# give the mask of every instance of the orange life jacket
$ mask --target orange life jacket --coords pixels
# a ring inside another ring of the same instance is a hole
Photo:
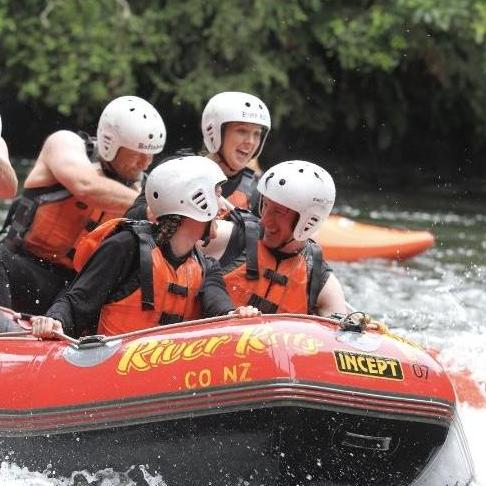
[[[194,254],[175,270],[163,256],[159,248],[155,247],[152,251],[154,302],[153,309],[143,309],[142,289],[138,288],[131,294],[117,301],[105,304],[101,310],[98,326],[98,333],[108,335],[114,335],[155,326],[199,318],[201,314],[199,301],[197,297],[203,282],[203,273],[201,265]]]
[[[258,308],[264,313],[294,313],[317,314],[317,298],[320,291],[322,264],[322,252],[320,246],[309,240],[303,250],[294,256],[290,257],[279,262],[258,238],[258,225],[256,217],[249,212],[235,210],[231,212],[230,219],[236,224],[243,224],[245,228],[245,259],[236,258],[234,263],[223,268],[224,277],[229,295],[236,306],[245,305],[252,305]]]
[[[122,216],[122,212],[105,212],[89,206],[75,197],[60,184],[43,188],[26,189],[21,197],[15,202],[15,206],[6,240],[10,248],[15,251],[25,251],[45,260],[69,269],[73,268],[72,260],[77,244],[83,236],[103,222],[116,217]]]
[[[129,220],[125,218],[113,218],[98,226],[92,231],[84,235],[80,238],[72,261],[74,269],[78,272],[80,272],[93,253],[95,252],[102,242],[105,239],[113,234],[124,226],[130,223],[133,225],[140,223]],[[145,220],[142,224],[146,224]]]
[[[106,222],[84,237],[79,243],[74,260],[76,268],[81,269],[89,258],[106,238],[118,231],[125,230],[131,231],[138,237],[140,261],[140,287],[136,289],[130,288],[117,290],[115,300],[104,305],[101,310],[98,325],[98,334],[115,335],[140,329],[198,318],[201,314],[198,296],[205,274],[204,258],[197,250],[175,270],[166,260],[153,238],[152,224],[145,221],[133,221],[120,218]]]

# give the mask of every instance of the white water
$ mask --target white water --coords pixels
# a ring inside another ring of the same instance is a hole
[[[484,322],[484,312],[486,308],[486,259],[482,256],[486,247],[484,228],[486,216],[475,214],[469,217],[451,212],[443,213],[408,211],[399,212],[386,209],[369,213],[371,218],[391,224],[399,223],[403,226],[421,225],[431,227],[439,239],[436,248],[403,264],[399,264],[376,260],[349,264],[333,264],[335,273],[344,285],[348,299],[357,309],[363,310],[388,323],[394,331],[440,351],[438,358],[450,371],[468,369],[486,394],[486,326]],[[97,480],[97,486],[135,485],[126,474],[114,474],[110,470],[99,471],[94,474],[83,473],[86,482],[78,482],[75,472],[69,479],[49,479],[48,475],[19,468],[4,458],[0,458],[0,486],[11,486],[84,485]],[[486,433],[486,408],[474,408],[466,404],[460,404],[460,415],[468,441],[476,471],[477,485],[486,486],[486,463],[483,452]],[[160,476],[152,477],[142,467],[142,473],[150,486],[165,486],[164,480]],[[349,207],[344,207],[340,210],[350,216],[359,216],[362,212]]]
[[[385,208],[369,212],[366,216],[382,224],[420,227],[431,230],[436,237],[436,246],[424,254],[400,264],[380,260],[333,265],[336,273],[346,287],[346,294],[354,306],[384,320],[398,334],[406,335],[425,346],[439,350],[438,360],[450,371],[469,370],[486,398],[486,326],[483,318],[486,307],[486,233],[485,228],[486,214],[471,213],[463,207],[455,211],[440,212],[398,211]],[[460,406],[460,415],[467,438],[476,472],[477,485],[486,486],[486,462],[484,458],[484,439],[486,435],[486,408],[475,408],[463,402]],[[342,207],[340,211],[351,217],[363,215],[362,211],[349,207]],[[446,208],[451,206],[439,202],[437,206]]]

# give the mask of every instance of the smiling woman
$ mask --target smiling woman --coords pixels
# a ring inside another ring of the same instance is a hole
[[[231,122],[226,124],[223,130],[223,138],[224,142],[220,151],[220,156],[227,168],[227,172],[234,173],[241,171],[247,166],[261,143],[263,131],[262,126],[252,123],[245,123]]]

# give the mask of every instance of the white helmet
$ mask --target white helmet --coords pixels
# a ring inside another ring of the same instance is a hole
[[[209,153],[216,153],[220,150],[222,143],[222,131],[224,123],[233,122],[244,122],[257,124],[262,126],[263,130],[259,146],[252,157],[259,157],[271,126],[271,121],[269,112],[264,102],[257,97],[243,92],[221,92],[210,99],[204,109],[202,116],[201,126],[205,145]]]
[[[149,103],[143,99],[135,96],[122,96],[111,101],[105,108],[100,117],[97,130],[98,152],[105,161],[109,162],[114,159],[120,147],[125,147],[144,154],[156,154],[163,150],[166,139],[166,129],[163,121],[157,110]]]
[[[156,167],[150,174],[147,180],[145,188],[146,199],[149,207],[156,218],[167,215],[177,215],[186,216],[195,220],[203,222],[209,221],[215,218],[218,212],[218,198],[215,190],[218,183],[224,182],[227,178],[219,166],[214,162],[206,157],[198,156],[186,156],[169,160]]]
[[[293,233],[294,240],[303,241],[313,234],[330,214],[335,200],[335,186],[332,178],[328,172],[316,164],[299,160],[281,162],[267,170],[261,177],[258,183],[257,189],[261,194],[269,199],[298,213],[299,217]]]

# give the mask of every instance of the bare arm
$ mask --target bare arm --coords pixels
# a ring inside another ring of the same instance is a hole
[[[321,316],[328,316],[334,313],[340,313],[347,314],[347,308],[343,290],[337,278],[331,273],[328,278],[317,299],[318,314]]]
[[[48,137],[37,160],[36,165],[26,181],[25,187],[32,187],[39,186],[38,179],[50,178],[60,183],[76,197],[82,200],[87,204],[108,211],[124,211],[133,204],[138,192],[125,186],[120,183],[99,174],[93,166],[87,156],[83,140],[74,132],[63,130],[55,133]]]
[[[13,198],[17,191],[18,182],[16,174],[10,162],[8,148],[3,138],[0,135],[0,198]]]

